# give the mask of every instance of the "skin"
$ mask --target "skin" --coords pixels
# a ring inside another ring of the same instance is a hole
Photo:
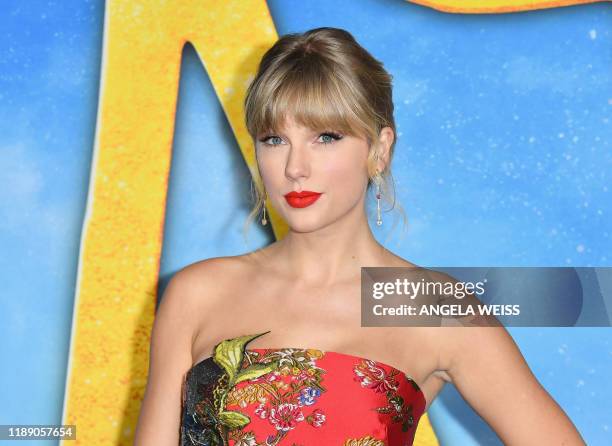
[[[346,135],[337,142],[317,131],[303,127],[288,119],[275,138],[266,140],[274,146],[256,142],[258,164],[269,199],[291,229],[285,238],[259,250],[240,256],[210,258],[187,266],[174,275],[166,289],[156,317],[152,333],[149,377],[136,432],[135,445],[177,445],[179,440],[182,380],[191,367],[211,355],[214,345],[223,339],[272,330],[249,344],[249,348],[270,347],[314,348],[345,353],[376,360],[393,366],[411,376],[421,387],[429,407],[446,382],[452,382],[464,398],[507,445],[585,445],[569,418],[534,377],[515,343],[503,327],[360,327],[360,282],[362,266],[410,267],[415,265],[390,252],[376,241],[369,226],[365,210],[368,144],[364,138]],[[283,196],[286,192],[303,190],[322,192],[321,197],[311,206],[300,209],[290,207]],[[381,129],[377,147],[380,154],[378,169],[384,168],[394,136],[392,128]]]

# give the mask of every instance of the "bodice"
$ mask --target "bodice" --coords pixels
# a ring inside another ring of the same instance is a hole
[[[245,348],[249,341],[266,333],[230,338],[216,345],[212,356],[197,363],[185,375],[182,398],[181,446],[194,445],[221,446],[306,446],[327,445],[350,446],[412,446],[417,424],[426,407],[424,394],[412,378],[394,367],[378,361],[338,352],[299,348]]]

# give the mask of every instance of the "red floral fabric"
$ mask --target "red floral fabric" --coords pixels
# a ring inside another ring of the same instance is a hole
[[[184,446],[310,446],[327,445],[350,446],[412,446],[418,422],[426,406],[425,396],[413,379],[394,367],[377,361],[342,353],[312,349],[282,348],[245,348],[248,343],[267,332],[226,339],[214,347],[212,356],[199,362],[186,373],[183,387],[180,444]]]
[[[311,349],[259,349],[245,349],[242,369],[258,364],[275,364],[275,369],[258,377],[239,382],[230,390],[225,401],[226,411],[239,412],[249,417],[250,421],[244,427],[229,432],[229,445],[236,446],[282,445],[293,446],[328,445],[359,446],[412,446],[417,425],[426,405],[424,395],[414,380],[396,368],[376,361],[341,353]]]

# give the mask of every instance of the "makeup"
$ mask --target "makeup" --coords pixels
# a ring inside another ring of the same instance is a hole
[[[289,205],[295,208],[304,208],[312,204],[320,197],[321,193],[314,192],[310,191],[306,191],[298,192],[293,191],[284,195],[286,200]]]

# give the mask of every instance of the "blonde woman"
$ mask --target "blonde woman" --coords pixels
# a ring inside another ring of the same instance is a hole
[[[361,267],[414,267],[377,242],[367,221],[366,199],[369,188],[375,188],[375,200],[389,199],[390,168],[395,142],[391,75],[346,31],[334,28],[317,28],[304,33],[283,36],[264,56],[245,100],[246,125],[254,141],[258,171],[253,173],[257,201],[249,220],[263,212],[262,223],[267,224],[264,204],[275,208],[290,227],[287,236],[265,248],[244,255],[208,259],[183,268],[173,276],[163,296],[152,333],[149,377],[136,434],[136,445],[336,445],[411,446],[419,420],[446,383],[450,381],[507,445],[580,445],[585,444],[570,420],[534,377],[516,345],[503,327],[362,327],[360,311]]]

